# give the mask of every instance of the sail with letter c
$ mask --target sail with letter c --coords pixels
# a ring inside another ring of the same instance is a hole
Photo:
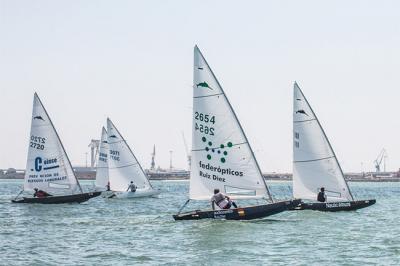
[[[24,191],[32,191],[36,188],[47,192],[54,195],[66,195],[82,193],[82,190],[73,170],[72,166],[51,120],[36,92],[34,95],[32,116],[30,136],[27,162],[24,181]]]

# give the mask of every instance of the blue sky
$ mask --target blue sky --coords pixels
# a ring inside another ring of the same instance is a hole
[[[291,171],[292,146],[292,87],[294,80],[298,82],[320,120],[345,171],[360,171],[362,162],[365,170],[373,170],[373,161],[383,147],[388,151],[387,165],[390,171],[400,168],[400,143],[399,98],[398,72],[400,68],[400,3],[396,1],[136,1],[36,1],[0,0],[0,112],[2,116],[1,131],[0,168],[25,167],[33,93],[37,91],[50,114],[73,164],[83,165],[90,140],[99,137],[106,118],[110,117],[131,146],[143,166],[148,168],[153,144],[157,147],[157,164],[167,168],[169,164],[169,150],[173,150],[174,166],[186,167],[185,151],[181,135],[183,130],[189,143],[191,135],[192,74],[193,46],[198,44],[224,88],[243,126],[263,171]]]

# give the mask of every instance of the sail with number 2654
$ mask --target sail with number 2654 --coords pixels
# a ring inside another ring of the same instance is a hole
[[[189,198],[193,200],[210,200],[216,188],[231,199],[265,199],[273,203],[269,190],[248,140],[225,93],[198,47],[196,46],[194,50],[193,89],[193,115],[192,138],[191,167]],[[208,218],[243,219],[260,218],[286,210],[291,201],[266,204],[241,208],[228,210],[221,218],[221,212],[211,211],[180,213],[174,216],[175,220]]]

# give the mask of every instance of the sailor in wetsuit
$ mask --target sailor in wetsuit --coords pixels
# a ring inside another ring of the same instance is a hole
[[[128,187],[127,191],[131,190],[129,191],[131,192],[136,192],[137,188],[137,186],[132,182],[134,181],[131,181],[129,186]]]
[[[220,189],[214,189],[214,194],[211,199],[212,205],[213,210],[215,210],[215,203],[219,208],[224,209],[231,209],[229,208],[233,205],[236,209],[237,207],[237,206],[235,202],[231,201],[229,197],[223,194],[218,190]]]
[[[317,200],[320,202],[326,202],[327,200],[327,196],[326,196],[324,187],[321,187],[319,194],[318,192]]]
[[[108,182],[106,186],[106,191],[110,191],[111,190],[110,187],[110,182]]]
[[[42,190],[38,190],[38,188],[35,188],[34,190],[35,192],[33,196],[35,197],[42,198],[48,197],[51,196],[50,194]]]

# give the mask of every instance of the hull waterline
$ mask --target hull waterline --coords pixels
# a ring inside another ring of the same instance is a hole
[[[160,190],[154,189],[150,190],[148,190],[142,191],[138,190],[135,192],[122,192],[106,191],[102,192],[102,197],[105,198],[116,198],[120,199],[135,198],[148,197],[152,197],[156,196],[160,194]]]
[[[213,210],[203,211],[197,210],[174,215],[172,216],[176,220],[189,220],[212,219],[241,220],[249,220],[262,218],[282,212],[290,209],[300,204],[300,200],[292,200],[288,201],[285,201],[268,204],[231,209],[223,210]]]
[[[81,203],[87,201],[92,198],[98,196],[102,193],[100,192],[87,192],[89,193],[76,194],[72,195],[60,196],[53,196],[41,198],[34,198],[24,197],[20,199],[16,199],[12,200],[12,203],[29,203],[48,204],[52,204],[73,203]]]
[[[291,209],[292,210],[307,210],[326,211],[330,212],[343,211],[351,211],[359,209],[368,207],[376,203],[376,199],[372,199],[368,200],[351,201],[343,202],[322,202],[308,203],[302,202],[297,206]]]

